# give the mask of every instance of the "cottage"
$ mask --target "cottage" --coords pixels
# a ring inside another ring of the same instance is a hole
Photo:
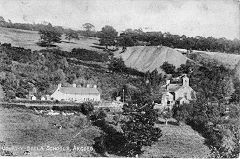
[[[44,95],[40,97],[42,98],[41,99],[42,101],[51,100],[51,99],[50,95]]]
[[[52,99],[60,101],[77,102],[79,103],[89,101],[96,101],[96,102],[100,101],[100,94],[96,86],[96,84],[94,87],[90,87],[90,85],[87,85],[87,87],[76,87],[76,84],[73,84],[72,87],[62,87],[61,84],[59,84],[57,89],[56,90],[51,96]]]
[[[32,95],[30,95],[30,99],[33,100],[37,100],[36,96]]]
[[[162,106],[172,108],[173,105],[176,104],[180,105],[184,103],[189,103],[189,101],[193,100],[196,98],[196,94],[194,90],[189,86],[189,79],[186,74],[182,75],[182,76],[172,79],[172,81],[168,80],[166,81],[166,85],[164,85],[165,90],[162,96],[161,104]]]

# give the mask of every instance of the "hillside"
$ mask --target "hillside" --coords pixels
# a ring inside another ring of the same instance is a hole
[[[233,71],[235,75],[235,77],[239,79],[240,81],[240,59]]]
[[[31,31],[18,29],[8,28],[4,28],[0,27],[0,43],[10,43],[13,45],[11,46],[22,47],[26,49],[37,50],[45,49],[43,48],[45,47],[38,46],[36,43],[39,41],[40,37],[37,31]],[[62,50],[65,51],[70,51],[74,48],[82,48],[95,51],[102,51],[102,50],[95,47],[98,47],[94,44],[98,44],[98,39],[90,38],[80,38],[80,40],[71,40],[70,42],[64,39],[64,37],[62,37],[62,41],[63,42],[55,44]]]
[[[123,61],[125,62],[126,66],[137,69],[137,70],[145,72],[150,71],[150,72],[157,68],[158,72],[163,72],[160,68],[161,65],[166,61],[171,64],[172,64],[178,68],[181,64],[185,64],[188,59],[188,58],[183,55],[179,52],[175,50],[168,47],[162,46],[163,47],[153,46],[136,46],[132,47],[128,47],[125,51],[121,53],[121,50],[116,52],[115,53],[115,57],[122,57]]]
[[[55,116],[43,115],[38,115],[32,110],[24,108],[7,108],[0,105],[0,143],[4,142],[7,150],[11,151],[14,156],[24,156],[24,151],[28,150],[30,153],[28,156],[40,156],[51,157],[55,156],[68,157],[72,156],[77,157],[83,156],[87,157],[92,156],[95,154],[94,150],[87,151],[79,150],[74,151],[66,150],[66,148],[81,147],[91,147],[94,142],[94,138],[100,135],[100,130],[96,127],[92,126],[84,115],[80,113],[77,115],[72,115],[71,117],[60,115]],[[63,129],[58,129],[55,125],[61,125]],[[61,149],[56,148],[65,148],[65,150]],[[29,148],[30,147],[33,149],[29,150]]]
[[[208,60],[215,60],[230,69],[234,69],[238,64],[240,60],[240,55],[227,53],[215,52],[199,51],[194,50],[192,54],[194,54],[200,57],[197,58],[201,58],[206,60],[210,59]]]
[[[53,148],[61,147],[65,148],[69,147],[70,148],[74,146],[79,147],[92,146],[94,143],[94,139],[100,135],[101,131],[96,127],[91,125],[83,114],[79,113],[78,115],[68,116],[59,115],[55,116],[43,115],[38,115],[32,110],[24,108],[10,108],[0,105],[0,143],[5,142],[7,149],[12,152],[14,156],[24,156],[24,151],[28,150],[29,147],[33,147],[44,148],[44,150],[34,149],[29,150],[30,154],[28,156],[63,157],[90,157],[99,156],[94,150],[90,151],[80,151],[58,150],[48,150],[46,146],[49,146]],[[139,157],[207,157],[209,150],[205,144],[204,146],[204,138],[195,131],[189,126],[182,126],[158,124],[162,131],[163,135],[152,147],[144,147],[145,153]],[[54,124],[58,125],[62,125],[62,129],[55,128]],[[117,156],[111,155],[111,157],[119,157]],[[20,149],[13,149],[18,148]]]

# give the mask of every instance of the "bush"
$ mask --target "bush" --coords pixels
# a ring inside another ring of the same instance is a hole
[[[89,115],[94,109],[94,107],[92,103],[89,102],[81,104],[81,112],[85,115]]]
[[[164,72],[168,74],[174,74],[175,72],[175,66],[171,64],[167,63],[169,62],[164,62],[161,67],[161,70],[162,68]]]

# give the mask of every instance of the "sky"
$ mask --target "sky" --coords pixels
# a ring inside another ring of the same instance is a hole
[[[59,25],[76,29],[82,29],[82,24],[88,22],[92,24],[99,30],[106,25],[110,25],[120,32],[128,28],[136,29],[141,28],[145,31],[156,31],[169,32],[173,34],[192,36],[203,36],[224,37],[229,39],[240,38],[240,27],[239,2],[236,0],[0,0],[0,16],[3,16],[7,20],[9,19],[13,22],[36,23],[40,23],[44,21],[50,22],[54,25]]]

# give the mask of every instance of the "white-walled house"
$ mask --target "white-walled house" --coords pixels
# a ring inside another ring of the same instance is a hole
[[[72,87],[62,87],[61,84],[59,84],[57,89],[56,90],[51,96],[51,97],[53,100],[64,101],[75,102],[79,103],[89,101],[99,102],[101,100],[100,98],[100,94],[96,86],[92,87],[89,86],[89,85],[86,87],[76,87],[76,83],[75,85],[74,83]]]
[[[41,96],[41,101],[51,100],[51,99],[50,95],[45,95]]]
[[[180,105],[184,103],[189,103],[189,101],[193,100],[196,98],[196,94],[194,90],[189,86],[189,78],[185,74],[177,78],[177,81],[179,82],[172,82],[172,84],[170,80],[166,80],[165,91],[162,96],[161,104],[162,106],[172,108],[173,105],[176,104]]]
[[[36,96],[32,95],[30,95],[30,99],[33,100],[37,100]]]

